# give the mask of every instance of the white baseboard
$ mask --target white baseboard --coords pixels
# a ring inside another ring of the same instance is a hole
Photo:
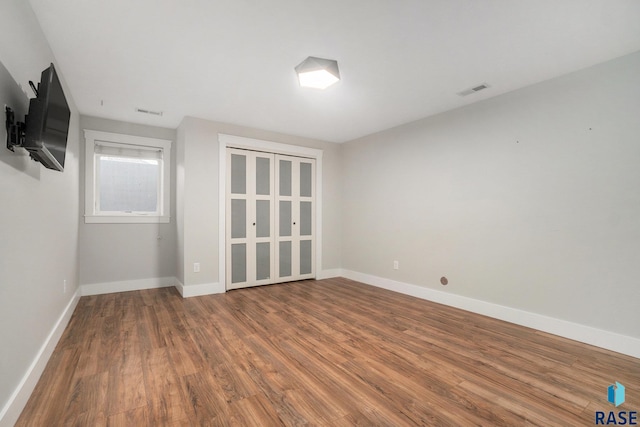
[[[174,279],[176,288],[183,297],[184,298],[207,295],[211,294],[226,293],[224,288],[219,282],[192,285],[184,286],[178,279]]]
[[[338,268],[339,269],[328,269],[320,271],[316,276],[316,279],[319,280],[332,278],[339,277],[344,277],[344,275],[343,270]]]
[[[619,334],[571,322],[492,303],[420,286],[401,282],[349,270],[342,270],[343,277],[378,287],[480,314],[567,338],[635,357],[640,358],[640,339]]]
[[[68,323],[76,307],[80,297],[80,291],[77,290],[64,310],[44,342],[19,384],[0,412],[0,426],[13,426],[18,419],[34,389]]]
[[[147,289],[150,289],[174,286],[176,282],[176,278],[172,277],[163,277],[159,278],[153,278],[110,282],[90,284],[81,285],[81,295],[84,296],[105,294],[119,292],[123,292]]]

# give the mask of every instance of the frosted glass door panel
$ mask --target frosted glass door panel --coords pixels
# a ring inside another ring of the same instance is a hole
[[[270,278],[270,271],[271,261],[270,256],[271,248],[270,250],[271,242],[261,242],[256,244],[256,280],[265,280]]]
[[[246,156],[242,155],[232,154],[231,157],[231,194],[246,194]]]
[[[270,195],[270,191],[271,171],[271,163],[269,158],[259,157],[256,160],[256,195]]]
[[[279,277],[289,277],[292,273],[291,269],[292,263],[292,241],[283,241],[279,243]]]
[[[311,236],[312,232],[312,202],[300,202],[300,236]]]
[[[256,237],[270,237],[270,207],[271,203],[270,200],[256,200]]]
[[[308,240],[300,241],[300,274],[303,275],[312,273],[312,241]]]
[[[300,196],[305,197],[312,197],[312,164],[310,163],[300,162]]]
[[[292,231],[291,208],[292,206],[291,201],[279,201],[279,236],[283,237],[287,237],[291,236]]]
[[[292,162],[285,160],[279,160],[279,183],[280,181],[279,190],[279,196],[292,196]]]
[[[232,283],[246,282],[247,278],[247,271],[246,248],[246,244],[231,244],[231,262],[232,268],[231,279]]]
[[[242,199],[231,199],[231,238],[246,238],[246,200]]]

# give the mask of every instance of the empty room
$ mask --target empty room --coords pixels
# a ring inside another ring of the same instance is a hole
[[[638,425],[640,406],[640,2],[634,0],[369,0],[312,2],[305,0],[112,0],[3,0],[0,4],[0,103],[4,108],[0,176],[0,426],[293,426],[557,426]]]

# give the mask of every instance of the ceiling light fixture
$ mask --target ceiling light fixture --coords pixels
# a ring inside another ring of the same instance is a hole
[[[340,80],[340,78],[337,61],[314,57],[309,57],[294,68],[298,76],[300,86],[321,89],[325,89]]]

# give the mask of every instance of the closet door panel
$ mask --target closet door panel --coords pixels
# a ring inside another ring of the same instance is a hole
[[[255,269],[255,275],[249,286],[273,283],[275,279],[273,273],[275,269],[274,264],[276,258],[274,240],[275,222],[275,207],[274,199],[275,195],[274,180],[275,170],[274,166],[275,156],[270,153],[254,152],[252,155],[254,159],[254,173],[253,178],[255,185],[255,202],[252,220],[253,232],[254,258],[250,259]]]
[[[235,149],[227,149],[227,166],[226,251],[227,255],[226,276],[227,290],[250,286],[272,283],[275,258],[274,244],[273,243],[275,226],[274,203],[274,154]]]
[[[315,160],[283,155],[276,155],[276,182],[278,208],[276,212],[278,229],[276,236],[279,245],[278,249],[277,276],[282,280],[297,280],[314,277],[315,272],[314,253],[314,247],[315,217],[314,212],[315,204]]]

